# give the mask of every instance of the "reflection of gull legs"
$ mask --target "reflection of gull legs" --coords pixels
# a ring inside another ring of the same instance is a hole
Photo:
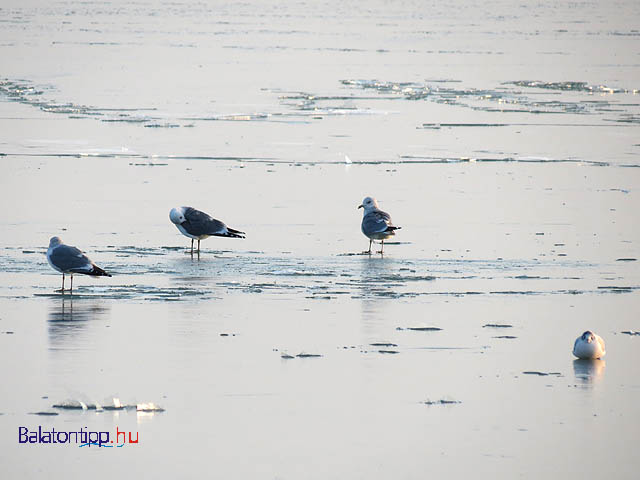
[[[72,321],[73,319],[73,304],[72,297],[68,297],[70,298],[69,311],[68,309],[66,317],[65,315],[65,303],[64,296],[62,302],[61,316],[60,320],[65,321]]]

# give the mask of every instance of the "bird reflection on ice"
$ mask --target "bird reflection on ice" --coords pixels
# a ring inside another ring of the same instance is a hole
[[[73,336],[83,330],[87,325],[88,321],[105,316],[111,309],[94,300],[90,301],[76,300],[62,296],[58,298],[52,298],[48,314],[49,334],[52,343],[59,343]]]
[[[384,301],[386,295],[395,294],[395,285],[387,283],[383,280],[391,271],[391,262],[381,257],[365,258],[361,263],[361,268],[359,284],[359,292],[361,299],[361,308],[363,323],[366,330],[375,338],[374,332],[380,327],[385,316],[384,312],[386,305]]]
[[[606,364],[605,360],[599,359],[577,359],[573,361],[574,375],[584,386],[592,386],[601,381],[604,376],[604,373]]]

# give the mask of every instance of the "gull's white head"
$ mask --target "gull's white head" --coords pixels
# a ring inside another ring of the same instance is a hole
[[[583,341],[586,341],[587,343],[591,343],[595,341],[596,340],[595,335],[593,332],[589,331],[585,331],[582,335],[581,337]]]
[[[169,215],[170,219],[174,224],[179,225],[186,221],[182,207],[176,207],[171,210]]]
[[[371,197],[365,197],[361,205],[358,206],[358,208],[364,208],[365,212],[367,212],[373,209],[377,209],[378,208],[378,204],[375,198]]]
[[[59,237],[55,236],[50,239],[49,248],[52,248],[62,244],[62,240]]]

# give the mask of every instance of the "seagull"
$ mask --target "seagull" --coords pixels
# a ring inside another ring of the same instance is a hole
[[[402,227],[393,226],[390,215],[379,209],[377,201],[371,197],[366,197],[358,208],[364,208],[364,214],[361,226],[362,233],[370,239],[369,250],[363,253],[371,254],[371,247],[373,240],[380,240],[382,245],[381,249],[378,253],[383,254],[384,240],[395,235],[395,230],[399,229]]]
[[[48,262],[54,269],[63,274],[62,279],[62,287],[61,292],[64,293],[64,288],[65,274],[71,275],[71,286],[69,290],[72,294],[73,282],[73,274],[82,274],[94,276],[105,276],[112,277],[109,273],[97,266],[82,252],[78,248],[64,244],[59,237],[55,236],[50,239],[49,247],[46,254]]]
[[[190,207],[185,206],[173,208],[170,212],[169,217],[183,235],[191,238],[191,254],[193,254],[193,240],[198,239],[197,253],[200,249],[200,240],[204,239],[210,236],[215,236],[235,238],[245,238],[245,233],[228,227],[222,222],[201,211]]]
[[[596,334],[590,331],[585,331],[582,335],[575,340],[573,351],[573,354],[580,359],[598,359],[606,355],[605,344],[602,338]]]

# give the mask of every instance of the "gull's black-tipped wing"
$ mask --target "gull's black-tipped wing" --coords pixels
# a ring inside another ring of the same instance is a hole
[[[50,259],[51,263],[61,271],[65,273],[74,273],[98,276],[111,276],[102,269],[94,264],[85,254],[75,247],[62,244],[51,250]]]
[[[400,227],[394,227],[391,222],[391,218],[389,214],[380,210],[375,210],[364,215],[362,222],[362,230],[365,235],[380,233],[390,230],[395,230]]]
[[[215,236],[221,236],[242,237],[244,233],[227,227],[224,223],[199,210],[189,207],[184,207],[184,212],[185,222],[181,225],[188,233],[196,237],[204,235]]]

